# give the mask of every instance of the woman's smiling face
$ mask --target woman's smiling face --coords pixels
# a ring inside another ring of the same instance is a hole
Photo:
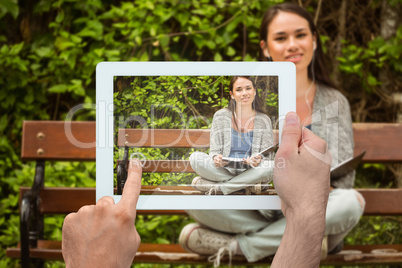
[[[249,105],[251,106],[254,99],[255,93],[256,95],[255,89],[252,82],[248,79],[241,77],[239,77],[233,84],[233,88],[231,92],[231,97],[236,101],[237,105]]]
[[[288,61],[293,62],[296,66],[297,72],[306,71],[313,57],[315,42],[315,37],[312,33],[309,27],[308,21],[302,17],[296,14],[288,12],[279,12],[274,18],[268,26],[268,31],[267,40],[261,42],[261,46],[268,57],[268,52],[273,61]]]

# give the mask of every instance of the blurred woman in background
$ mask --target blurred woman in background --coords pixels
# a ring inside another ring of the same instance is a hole
[[[326,141],[333,157],[332,166],[336,166],[340,163],[352,157],[354,145],[352,124],[349,104],[347,100],[337,89],[330,79],[324,63],[322,46],[318,32],[309,13],[303,8],[294,4],[285,3],[271,7],[266,12],[261,23],[260,34],[261,59],[273,61],[289,61],[294,63],[296,67],[296,110],[304,126],[311,130]],[[280,212],[273,218],[271,214],[265,215],[259,211],[246,211],[234,210],[228,213],[202,211],[196,215],[190,214],[198,223],[189,228],[184,228],[180,237],[180,243],[189,251],[203,254],[212,255],[211,260],[215,260],[215,264],[219,264],[219,260],[224,254],[233,255],[243,255],[250,263],[274,254],[278,248],[285,229],[286,220]],[[358,222],[364,210],[365,203],[363,197],[353,189],[355,172],[351,172],[345,176],[336,179],[331,178],[329,199],[327,204],[325,237],[323,241],[322,258],[328,253],[337,253],[342,249],[343,239],[347,234]],[[204,249],[202,253],[196,251],[200,248]]]

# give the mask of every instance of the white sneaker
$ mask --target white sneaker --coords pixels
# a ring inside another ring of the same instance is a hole
[[[222,193],[219,188],[219,186],[218,182],[210,181],[204,178],[200,177],[195,177],[192,182],[191,185],[194,189],[203,192],[207,192],[211,193],[213,192],[218,193]]]
[[[245,190],[246,195],[255,194],[255,195],[262,194],[260,193],[269,189],[269,185],[265,183],[264,184],[260,183],[254,184],[256,185],[246,187]]]
[[[255,194],[257,195],[261,193],[262,189],[261,183],[258,183],[252,186],[249,186],[245,188],[246,195]]]
[[[320,260],[325,260],[327,258],[328,252],[328,235],[324,236],[322,243],[322,247],[321,252]]]
[[[179,243],[186,251],[202,255],[212,255],[217,253],[220,249],[230,245],[230,244],[235,238],[234,236],[218,232],[213,231],[196,223],[192,223],[185,226],[182,230],[179,237]]]

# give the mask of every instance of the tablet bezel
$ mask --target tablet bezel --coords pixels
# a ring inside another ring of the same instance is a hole
[[[281,135],[284,116],[291,111],[296,111],[296,69],[294,64],[290,62],[100,62],[96,68],[96,197],[96,201],[105,196],[110,196],[114,198],[115,203],[120,201],[121,196],[113,193],[113,93],[113,80],[115,76],[218,76],[222,75],[229,76],[244,75],[257,76],[278,76],[278,86],[279,144]],[[280,209],[280,201],[277,196],[263,195],[225,195],[207,196],[203,195],[195,196],[173,195],[140,195],[137,206],[139,210],[224,209],[246,209],[250,210],[263,209]]]

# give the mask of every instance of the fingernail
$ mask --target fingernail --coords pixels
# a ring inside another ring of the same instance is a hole
[[[140,161],[141,160],[136,159],[132,159],[130,162],[131,167],[134,168],[140,168],[142,165]]]
[[[289,112],[286,117],[286,124],[292,125],[299,124],[299,118],[297,114],[298,113],[293,112]]]

